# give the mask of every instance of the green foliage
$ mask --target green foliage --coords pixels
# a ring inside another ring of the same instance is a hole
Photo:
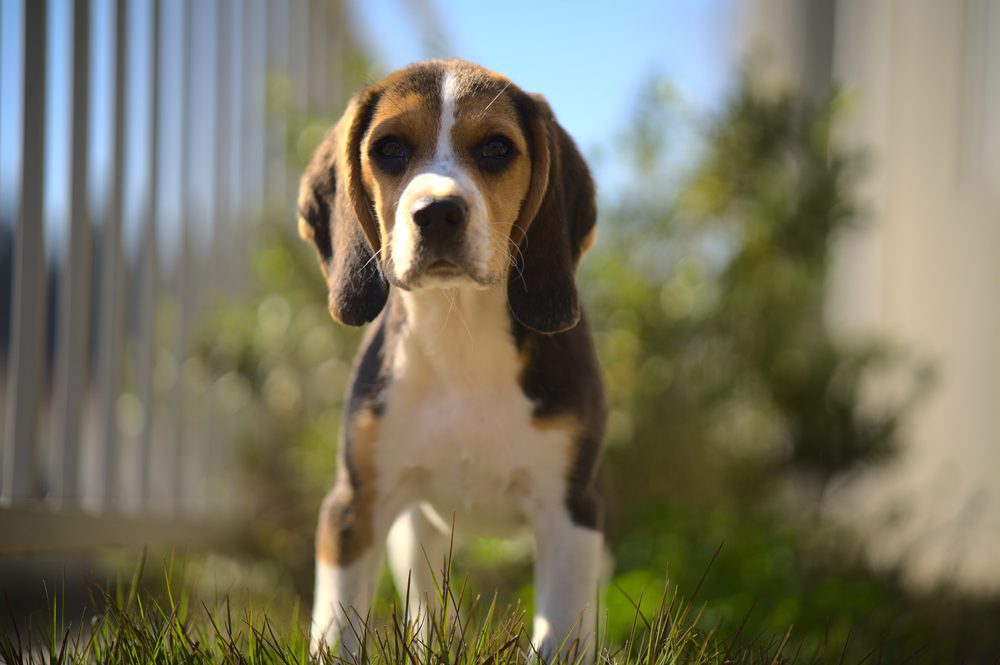
[[[856,225],[858,211],[851,192],[861,169],[861,158],[838,147],[835,137],[838,97],[817,105],[797,98],[764,96],[745,80],[718,119],[711,124],[697,168],[673,187],[677,161],[668,149],[679,114],[673,109],[669,91],[656,85],[640,106],[632,139],[624,141],[632,189],[605,209],[601,222],[603,251],[586,265],[587,288],[603,336],[603,350],[619,417],[630,428],[612,434],[645,450],[663,437],[664,414],[684,414],[677,438],[743,451],[770,450],[775,459],[826,482],[836,474],[893,454],[900,424],[929,376],[925,368],[905,361],[897,350],[878,340],[845,341],[832,337],[823,322],[831,246],[843,231]],[[878,411],[862,397],[866,386],[894,370],[909,375],[903,397]]]
[[[993,662],[1000,653],[1000,636],[993,627],[1000,621],[1000,599],[968,597],[945,588],[918,594],[907,588],[897,571],[873,572],[837,529],[789,513],[787,509],[767,511],[760,508],[727,505],[701,510],[682,505],[650,507],[634,518],[636,525],[617,537],[618,571],[608,592],[609,640],[623,639],[627,604],[619,594],[619,586],[632,598],[658,590],[663,570],[668,568],[670,584],[703,605],[699,626],[718,635],[725,642],[762,636],[765,642],[791,629],[788,653],[800,654],[798,661],[859,663],[868,656],[875,662]]]
[[[857,218],[851,190],[859,167],[858,157],[838,148],[833,136],[837,106],[832,102],[816,106],[787,98],[769,99],[746,87],[731,104],[722,123],[712,133],[708,158],[681,198],[682,211],[702,223],[716,223],[733,241],[734,249],[718,270],[719,295],[709,324],[722,333],[743,369],[764,386],[777,411],[785,418],[790,462],[826,479],[857,464],[880,460],[895,451],[899,423],[915,392],[902,404],[894,404],[881,413],[866,413],[861,390],[869,376],[884,371],[889,357],[884,346],[876,343],[853,349],[832,338],[822,321],[831,242]]]
[[[315,520],[318,507],[335,474],[335,447],[352,358],[361,333],[334,324],[326,310],[326,288],[312,250],[291,233],[294,225],[289,221],[286,228],[266,222],[261,228],[255,259],[256,297],[245,304],[220,307],[202,343],[201,354],[212,370],[243,395],[235,412],[242,460],[245,511],[248,518],[245,547],[248,554],[280,562],[291,572],[297,590],[304,595],[310,591]]]

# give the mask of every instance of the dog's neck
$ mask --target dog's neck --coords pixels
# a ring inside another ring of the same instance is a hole
[[[444,380],[463,382],[480,382],[502,374],[509,374],[512,368],[517,367],[517,353],[511,332],[511,321],[508,309],[506,287],[500,286],[486,289],[468,287],[400,292],[398,301],[405,313],[404,320],[399,331],[403,354],[407,363],[423,365]]]

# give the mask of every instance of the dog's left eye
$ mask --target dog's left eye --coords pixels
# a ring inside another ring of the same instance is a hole
[[[489,172],[497,173],[502,170],[509,162],[511,158],[515,155],[515,151],[511,142],[503,136],[495,136],[486,140],[479,148],[479,161],[481,168]]]
[[[489,140],[484,145],[482,149],[482,156],[489,158],[497,158],[506,156],[509,152],[510,146],[509,142],[505,139],[497,137]]]

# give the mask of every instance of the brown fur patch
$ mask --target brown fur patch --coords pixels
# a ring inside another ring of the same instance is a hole
[[[561,430],[567,432],[575,438],[580,432],[584,426],[576,416],[571,414],[561,414],[559,415],[538,416],[532,417],[532,426],[539,431],[556,431]]]
[[[593,226],[584,237],[581,243],[580,256],[581,256],[591,249],[596,239],[596,226]]]
[[[300,237],[304,240],[315,241],[315,232],[310,223],[300,216],[298,219],[298,229]]]
[[[366,89],[360,92],[352,99],[340,121],[328,132],[314,153],[300,181],[298,205],[300,234],[314,243],[329,288],[328,307],[334,319],[348,325],[361,325],[374,319],[385,304],[389,288],[371,257],[378,247],[378,230],[365,198],[353,147],[367,125],[373,94]]]
[[[521,100],[533,145],[532,184],[514,235],[523,235],[524,241],[520,243],[519,270],[508,282],[508,295],[511,312],[520,323],[538,332],[549,334],[570,330],[580,321],[581,310],[575,284],[575,271],[583,240],[596,222],[595,192],[587,166],[574,142],[556,120],[549,105],[540,96],[532,95]]]
[[[415,169],[419,168],[433,156],[440,119],[440,103],[437,90],[407,91],[401,93],[389,91],[382,97],[375,110],[370,130],[360,146],[363,183],[370,193],[377,214],[383,247],[387,247],[395,218],[396,206]],[[402,174],[396,175],[384,173],[373,166],[370,151],[379,140],[390,136],[405,140],[413,149],[409,168]]]
[[[316,555],[318,560],[328,565],[346,566],[352,563],[371,546],[373,539],[373,510],[375,499],[374,447],[378,429],[378,419],[370,409],[363,409],[353,416],[343,448],[345,454],[341,456],[337,483],[327,495],[321,508],[316,543]]]
[[[510,83],[498,77],[491,85],[480,85],[458,98],[456,117],[451,138],[457,160],[472,178],[485,201],[493,239],[497,246],[491,257],[490,272],[501,276],[508,267],[511,233],[527,196],[532,174],[532,165],[529,146],[512,100],[504,94]],[[495,136],[502,136],[511,141],[516,156],[504,171],[498,174],[484,172],[476,166],[478,152],[486,141]]]

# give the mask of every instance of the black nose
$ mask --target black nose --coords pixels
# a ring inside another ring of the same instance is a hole
[[[434,236],[443,237],[452,235],[466,226],[468,207],[463,198],[456,196],[449,196],[441,198],[429,198],[420,200],[412,214],[414,222],[419,229],[422,236]]]

